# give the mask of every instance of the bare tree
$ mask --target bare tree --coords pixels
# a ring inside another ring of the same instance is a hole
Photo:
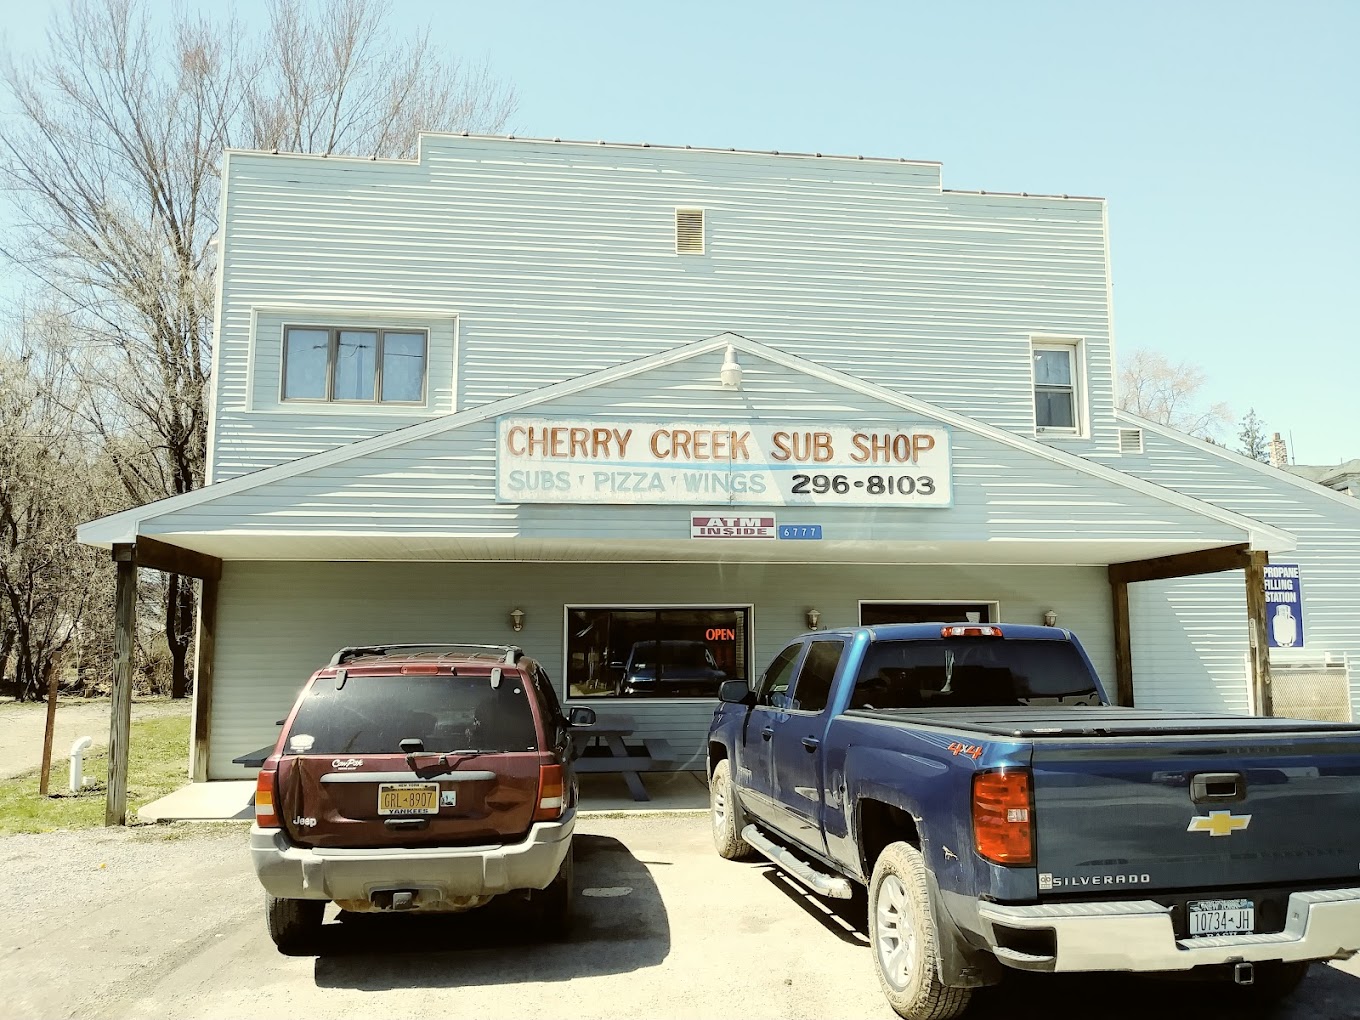
[[[1134,351],[1121,367],[1119,373],[1119,406],[1125,410],[1199,438],[1214,439],[1231,420],[1231,413],[1226,403],[1216,403],[1206,407],[1200,402],[1200,394],[1205,382],[1204,371],[1190,362],[1172,363],[1164,356],[1147,348]]]
[[[112,595],[107,568],[96,551],[76,544],[74,526],[87,515],[111,510],[116,482],[89,436],[70,427],[68,408],[79,385],[63,352],[33,335],[43,324],[25,323],[17,341],[7,345],[14,353],[0,354],[0,596],[6,616],[5,658],[14,657],[20,699],[41,697],[63,651],[81,636],[92,607],[102,608]]]
[[[61,296],[85,348],[71,361],[80,367],[86,397],[74,410],[99,436],[132,505],[184,493],[204,485],[215,251],[222,151],[232,144],[310,152],[403,156],[413,153],[420,130],[500,130],[516,106],[515,94],[485,71],[440,59],[425,34],[399,39],[387,29],[390,6],[383,0],[323,0],[314,19],[297,0],[278,0],[270,7],[270,27],[263,40],[248,39],[239,23],[176,14],[162,25],[146,0],[73,0],[52,24],[47,52],[27,63],[5,62],[3,77],[15,113],[0,140],[0,182],[10,193],[19,228],[0,239],[0,253]],[[173,665],[172,695],[185,696],[193,604],[190,582],[172,576],[166,585],[165,630]]]
[[[269,29],[258,70],[249,87],[248,144],[255,148],[312,153],[414,157],[420,130],[455,130],[502,131],[519,102],[513,89],[499,82],[485,65],[468,65],[435,52],[427,30],[401,39],[387,28],[388,4],[366,0],[332,0],[321,18],[308,18],[309,8],[298,0],[271,0]]]

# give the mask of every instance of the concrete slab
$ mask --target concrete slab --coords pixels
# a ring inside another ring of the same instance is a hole
[[[703,772],[642,773],[642,780],[651,797],[649,801],[634,801],[621,775],[606,774],[580,776],[582,815],[649,812],[703,812],[708,810],[708,789]],[[248,820],[253,818],[254,780],[191,783],[139,809],[138,817],[141,822]]]
[[[706,812],[709,807],[709,792],[704,772],[648,772],[639,774],[651,798],[648,802],[633,800],[622,777],[616,774],[597,774],[578,776],[581,795],[580,813],[585,816],[621,812],[632,813],[652,811],[671,812]]]
[[[218,781],[189,784],[138,809],[138,818],[143,822],[253,820],[253,800],[256,783],[253,779],[240,781]]]

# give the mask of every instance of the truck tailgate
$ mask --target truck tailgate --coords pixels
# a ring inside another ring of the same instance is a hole
[[[1128,893],[1304,883],[1356,882],[1360,877],[1360,733],[1340,727],[1332,732],[1304,723],[1292,732],[1284,720],[1253,720],[1238,732],[1176,734],[1164,721],[1157,734],[1121,734],[1117,725],[1097,734],[1036,740],[1032,762],[1040,897],[1049,898],[1071,894]]]

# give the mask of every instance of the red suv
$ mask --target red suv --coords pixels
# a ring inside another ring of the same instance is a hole
[[[565,715],[547,674],[514,646],[388,645],[342,649],[306,683],[258,780],[250,848],[255,870],[267,893],[268,932],[281,951],[311,952],[328,900],[346,911],[466,911],[507,892],[521,892],[537,906],[546,934],[564,934],[571,911],[572,852],[577,786],[572,767],[572,729],[594,723],[594,712],[580,707]]]

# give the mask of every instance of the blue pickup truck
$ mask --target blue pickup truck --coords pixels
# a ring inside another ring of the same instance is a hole
[[[962,1012],[974,987],[997,982],[1006,967],[1032,971],[1188,972],[1251,987],[1242,994],[1269,998],[1293,991],[1313,961],[1350,958],[1360,946],[1360,726],[1278,719],[1196,716],[1110,706],[1088,656],[1072,633],[1056,628],[999,624],[912,624],[809,633],[782,650],[753,688],[735,679],[723,684],[708,743],[713,835],[718,852],[731,860],[763,854],[787,874],[823,896],[849,899],[865,886],[869,934],[880,985],[896,1012],[913,1020],[941,1020]]]

